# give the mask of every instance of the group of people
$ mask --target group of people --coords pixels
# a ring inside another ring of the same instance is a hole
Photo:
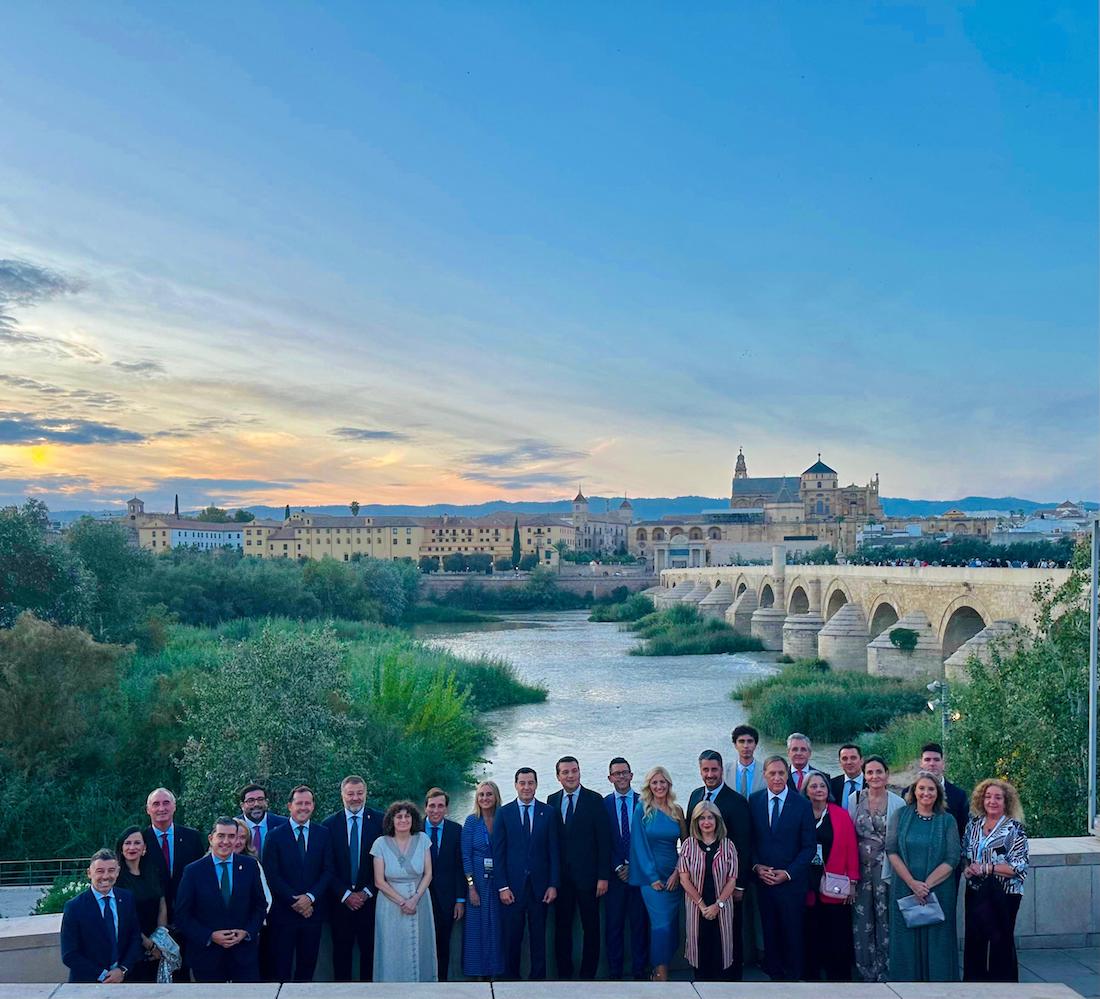
[[[124,829],[114,850],[100,850],[90,859],[89,888],[66,905],[61,927],[62,957],[74,982],[178,980],[207,982],[312,981],[326,923],[330,928],[333,978],[338,981],[447,981],[452,939],[461,927],[461,971],[474,980],[519,979],[525,937],[531,980],[547,978],[547,928],[552,925],[556,977],[594,979],[603,953],[609,978],[666,980],[683,931],[683,952],[697,980],[741,980],[745,964],[756,960],[772,980],[936,981],[957,979],[956,892],[965,884],[964,981],[1018,981],[1013,932],[1028,867],[1028,845],[1015,789],[1003,779],[982,780],[970,797],[944,777],[943,748],[933,742],[922,749],[919,772],[903,798],[890,789],[886,762],[848,743],[839,750],[840,774],[833,777],[811,765],[812,741],[800,732],[787,737],[787,754],[757,759],[758,731],[742,724],[732,731],[734,755],[726,764],[716,749],[698,754],[700,782],[681,808],[667,768],[652,766],[635,791],[633,770],[622,756],[610,760],[606,796],[582,785],[579,760],[565,755],[555,765],[558,790],[539,801],[537,771],[527,766],[514,772],[515,798],[505,804],[497,783],[481,781],[462,827],[448,817],[449,795],[433,786],[422,802],[396,801],[382,813],[369,807],[366,780],[351,774],[340,783],[342,809],[314,822],[314,792],[303,784],[290,793],[285,817],[270,811],[266,789],[251,783],[239,793],[240,814],[215,818],[207,835],[175,823],[176,797],[162,787],[147,796],[148,827]]]

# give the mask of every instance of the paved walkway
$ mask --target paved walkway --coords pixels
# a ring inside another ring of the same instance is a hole
[[[1028,949],[1019,952],[1020,982],[1036,982],[1063,983],[1085,997],[1100,997],[1100,947],[1061,950],[1055,949]]]

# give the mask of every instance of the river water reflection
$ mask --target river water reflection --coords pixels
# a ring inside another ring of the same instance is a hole
[[[550,694],[546,702],[495,711],[488,715],[496,740],[485,752],[490,761],[483,767],[484,775],[499,782],[506,801],[511,799],[513,771],[520,765],[534,766],[540,777],[539,798],[559,788],[554,778],[554,760],[569,753],[579,758],[584,784],[605,794],[610,788],[606,778],[608,761],[617,754],[627,757],[634,771],[636,788],[648,767],[659,763],[669,768],[680,803],[699,782],[696,757],[703,748],[716,748],[725,756],[732,751],[730,730],[746,718],[742,706],[727,696],[738,681],[775,672],[774,654],[661,657],[639,657],[628,655],[638,639],[615,624],[588,623],[586,611],[508,615],[506,623],[463,628],[438,626],[419,632],[422,639],[466,657],[488,655],[511,660],[524,680],[543,682]],[[469,793],[452,803],[452,815],[460,817],[469,810]],[[781,751],[782,744],[765,740],[764,751]],[[836,753],[815,759],[827,770]]]

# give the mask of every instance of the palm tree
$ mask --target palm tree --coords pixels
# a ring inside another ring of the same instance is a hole
[[[354,500],[349,504],[349,508],[353,517],[357,517],[359,513],[360,507],[358,500]]]

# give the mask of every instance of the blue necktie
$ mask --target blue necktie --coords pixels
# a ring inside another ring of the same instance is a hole
[[[845,797],[844,805],[846,806],[851,795],[855,790],[855,780],[851,778],[848,782],[847,794],[846,792]]]
[[[621,804],[620,811],[620,815],[621,837],[623,841],[628,840],[630,834],[628,810],[625,796],[619,799]]]
[[[349,837],[349,852],[351,880],[353,888],[357,882],[360,859],[360,838],[358,826],[358,815],[356,814],[351,817],[351,829]]]
[[[530,805],[524,805],[523,808],[524,812],[523,819],[523,827],[526,834],[530,836],[532,831],[530,813]]]
[[[774,830],[778,822],[780,810],[780,801],[779,797],[773,797],[772,802],[772,809],[770,825],[770,829]]]
[[[110,895],[102,898],[103,906],[103,917],[105,929],[110,943],[111,963],[111,968],[116,967],[118,960],[118,944],[116,928],[113,914]]]
[[[569,793],[565,819],[567,825],[574,815],[574,810],[573,793]]]
[[[231,887],[228,861],[220,861],[219,865],[221,869],[220,876],[220,888],[223,899],[226,905],[230,904],[231,896]]]

